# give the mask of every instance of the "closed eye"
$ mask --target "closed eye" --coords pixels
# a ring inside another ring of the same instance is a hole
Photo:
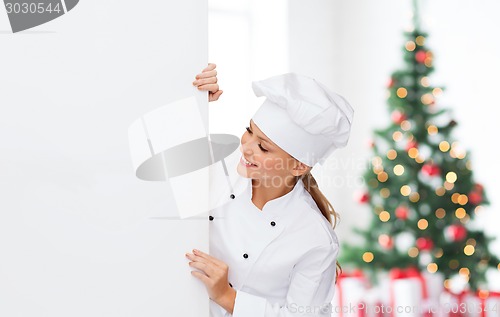
[[[268,152],[268,150],[262,147],[261,143],[258,144],[258,145],[261,151],[266,152]],[[253,134],[253,133],[249,127],[246,127],[246,129],[249,134]]]

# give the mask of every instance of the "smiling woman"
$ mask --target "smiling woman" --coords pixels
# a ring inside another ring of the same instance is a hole
[[[236,168],[246,183],[246,190],[232,201],[212,211],[210,227],[210,255],[197,250],[185,255],[191,260],[188,265],[197,269],[192,274],[205,284],[211,303],[211,316],[263,317],[300,315],[306,307],[318,307],[311,316],[321,316],[330,315],[337,270],[338,239],[333,229],[331,215],[336,215],[331,205],[321,192],[310,172],[316,163],[322,163],[335,149],[345,146],[349,138],[353,109],[344,98],[332,92],[312,78],[290,73],[252,83],[256,96],[266,96],[265,100],[252,118],[241,139],[241,159]],[[200,86],[198,88],[216,94],[218,89]]]
[[[240,175],[247,178],[252,178],[258,187],[265,187],[267,195],[279,189],[280,193],[273,193],[272,196],[276,195],[281,196],[291,189],[295,185],[297,177],[309,171],[311,168],[298,161],[270,140],[267,137],[251,119],[247,132],[242,135],[241,141],[242,163],[238,165],[237,170]],[[262,202],[257,203],[260,206]]]

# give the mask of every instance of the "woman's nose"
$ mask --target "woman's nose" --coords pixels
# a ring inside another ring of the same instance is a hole
[[[248,135],[248,133],[245,133],[241,139],[240,146],[240,151],[245,154],[249,155],[253,154],[253,152],[258,143],[258,140],[251,135]]]
[[[240,151],[243,153],[247,154],[251,154],[252,152],[252,151],[249,145],[248,144],[248,143],[244,144],[240,144]]]

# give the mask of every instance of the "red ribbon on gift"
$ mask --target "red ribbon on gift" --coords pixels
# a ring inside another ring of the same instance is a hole
[[[416,278],[420,282],[422,293],[422,298],[426,300],[428,296],[426,282],[420,271],[415,267],[409,267],[405,269],[397,268],[391,269],[389,274],[391,282],[390,289],[390,296],[391,298],[390,303],[392,308],[391,312],[391,316],[394,316],[395,304],[394,281],[399,279]],[[432,312],[425,312],[425,316],[432,316]]]
[[[475,295],[479,298],[480,302],[481,313],[481,317],[486,317],[486,300],[493,297],[496,298],[500,298],[500,292],[496,292],[483,290],[478,290]],[[451,292],[447,289],[444,291],[456,298],[458,307],[460,308],[460,304],[464,302],[464,297],[468,295],[474,295],[470,291],[464,290],[459,293],[455,293]],[[467,315],[463,313],[459,308],[457,312],[453,312],[453,308],[450,311],[449,317],[463,317]]]
[[[362,271],[358,269],[357,270],[353,270],[351,273],[347,273],[344,271],[342,271],[338,277],[339,281],[341,278],[350,277],[357,277],[364,278],[364,275]]]
[[[366,303],[362,302],[361,301],[358,305],[358,317],[366,317]]]
[[[347,278],[359,278],[365,280],[365,276],[361,270],[354,270],[350,273],[346,273],[343,271],[340,273],[337,279],[339,299],[339,303],[340,307],[339,312],[339,316],[342,317],[343,315],[343,304],[342,283],[342,279]],[[364,311],[360,310],[358,305],[358,307],[359,317],[363,317],[364,315]]]
[[[376,314],[377,313],[376,317],[383,317],[384,315],[383,309],[382,308],[382,304],[383,306],[382,302],[377,302],[375,305],[375,307],[378,307],[378,309],[375,309]]]
[[[480,300],[481,310],[481,317],[486,317],[486,300],[489,298],[500,298],[500,292],[487,291],[483,290],[478,290],[477,292],[477,296]]]
[[[460,304],[464,302],[464,297],[471,293],[467,290],[464,290],[459,293],[455,293],[450,291],[447,289],[445,289],[445,292],[456,298],[457,302],[457,309],[451,309],[451,307],[450,306],[449,317],[461,317],[465,316],[465,314],[461,312],[460,305]]]

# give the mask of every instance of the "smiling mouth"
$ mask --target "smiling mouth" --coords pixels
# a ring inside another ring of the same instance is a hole
[[[242,156],[240,161],[241,161],[242,164],[248,167],[252,166],[256,167],[257,165],[250,162],[243,157],[245,156]]]

